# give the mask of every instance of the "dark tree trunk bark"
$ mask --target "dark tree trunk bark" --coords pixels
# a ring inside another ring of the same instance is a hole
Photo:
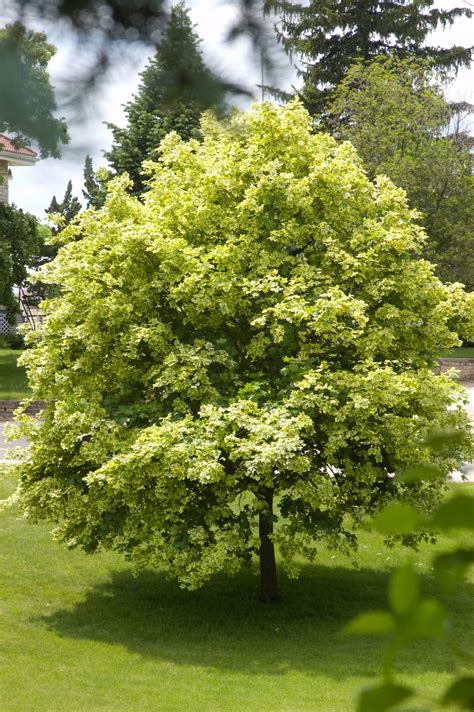
[[[273,532],[273,490],[267,487],[264,491],[265,508],[259,513],[259,528],[260,546],[259,550],[260,568],[260,588],[259,597],[261,601],[266,603],[275,601],[278,595],[277,588],[277,579],[275,553],[274,544],[270,537]]]

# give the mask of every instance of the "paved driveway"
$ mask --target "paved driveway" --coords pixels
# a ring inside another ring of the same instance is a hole
[[[4,430],[8,422],[0,422],[0,462],[5,461],[11,460],[12,455],[12,451],[17,447],[25,448],[29,445],[25,437],[15,441],[8,441],[4,434]]]
[[[474,435],[474,383],[465,383],[464,386],[468,394],[469,400],[466,407],[470,417],[472,429]],[[471,463],[468,467],[468,471],[465,473],[469,482],[474,482],[474,463]],[[453,472],[450,478],[454,481],[463,481],[461,472]]]

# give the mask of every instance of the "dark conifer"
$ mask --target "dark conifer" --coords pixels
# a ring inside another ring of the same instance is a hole
[[[200,40],[193,28],[188,9],[181,2],[171,9],[170,19],[157,52],[140,76],[142,80],[137,93],[125,106],[127,125],[124,129],[109,123],[114,139],[112,148],[104,154],[112,167],[118,173],[127,172],[133,182],[132,193],[139,195],[145,188],[145,177],[142,172],[142,161],[157,157],[156,150],[167,133],[175,131],[184,139],[198,136],[200,115],[205,110],[211,108],[222,110],[227,86],[209,70],[204,61],[200,47]]]
[[[84,184],[83,195],[87,203],[87,207],[98,208],[102,207],[107,193],[106,186],[106,181],[102,180],[95,172],[93,168],[93,162],[91,156],[87,155],[85,160],[83,172]],[[107,173],[106,169],[101,169]]]
[[[302,96],[308,110],[315,115],[321,112],[329,97],[332,88],[338,85],[351,64],[357,60],[369,60],[380,55],[393,55],[401,58],[412,55],[428,60],[433,67],[443,70],[450,70],[469,65],[473,48],[460,47],[442,48],[425,44],[429,34],[439,26],[449,26],[460,16],[471,17],[472,11],[467,7],[459,7],[448,10],[433,8],[434,0],[418,0],[414,2],[407,0],[311,0],[307,5],[283,0],[267,0],[265,4],[268,12],[274,11],[280,16],[276,26],[278,39],[289,54],[301,59],[299,71],[304,80]]]

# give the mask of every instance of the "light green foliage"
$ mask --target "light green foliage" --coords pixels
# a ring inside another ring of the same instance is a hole
[[[406,204],[405,195],[386,178],[370,183],[352,146],[312,132],[309,114],[296,102],[283,109],[263,104],[223,125],[209,116],[202,121],[202,141],[183,142],[175,133],[164,138],[161,161],[147,165],[154,177],[143,203],[127,194],[127,178],[113,180],[103,209],[86,211],[58,237],[65,243],[44,278],[61,286],[62,294],[44,305],[48,316],[40,331],[29,336],[32,347],[22,358],[29,371],[34,397],[47,403],[40,423],[26,419],[24,427],[33,440],[30,460],[21,467],[20,504],[30,518],[57,521],[56,537],[91,552],[101,546],[122,551],[138,568],[165,564],[184,587],[196,588],[216,571],[234,572],[258,550],[257,521],[271,491],[278,508],[274,539],[290,571],[298,554],[314,555],[317,540],[324,537],[334,548],[354,545],[356,525],[385,503],[402,498],[424,512],[437,501],[447,472],[470,450],[460,387],[447,375],[435,376],[432,370],[438,351],[458,344],[457,328],[473,331],[473,301],[456,286],[442,286],[428,263],[418,257],[424,237]],[[432,454],[420,440],[435,424],[445,429],[464,428],[464,435],[448,453]],[[409,486],[395,481],[389,474],[420,460],[440,467],[439,478]]]
[[[353,64],[334,92],[328,111],[327,121],[333,132],[339,139],[352,141],[372,178],[382,173],[406,190],[411,206],[419,210],[428,235],[424,256],[438,265],[438,273],[444,281],[461,281],[472,291],[474,283],[474,177],[471,173],[471,157],[457,122],[459,118],[443,96],[442,86],[436,79],[428,63],[414,58],[402,60],[391,57]]]
[[[461,648],[450,630],[450,610],[437,598],[422,596],[420,581],[411,563],[395,569],[391,577],[388,590],[389,611],[372,611],[360,614],[346,626],[346,632],[353,635],[367,635],[386,636],[387,640],[383,650],[381,666],[381,681],[362,691],[358,697],[357,712],[384,712],[402,701],[418,694],[415,688],[402,687],[395,682],[396,673],[395,662],[405,648],[420,640],[447,639],[457,656],[457,671],[460,675],[452,681],[439,700],[430,700],[431,704],[471,711],[474,703],[474,677],[465,674],[468,666],[474,659],[470,652]],[[446,533],[459,530],[473,531],[474,527],[474,497],[468,492],[453,493],[435,509],[429,517],[416,516],[413,508],[396,505],[384,509],[373,523],[373,528],[385,533],[389,531],[406,534],[410,531],[414,532],[422,526],[429,529]],[[470,566],[474,564],[474,546],[439,552],[432,558],[432,569],[443,591],[451,594],[466,575]],[[458,433],[437,433],[425,439],[425,444],[432,453],[449,452],[457,438],[465,437]],[[411,467],[410,485],[426,479],[426,468],[421,465]]]

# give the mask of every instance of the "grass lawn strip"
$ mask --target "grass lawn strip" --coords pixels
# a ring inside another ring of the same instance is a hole
[[[24,368],[17,365],[17,360],[21,353],[21,350],[0,349],[0,400],[20,400],[29,396],[30,390],[28,386],[26,373]]]
[[[441,357],[444,358],[454,358],[459,359],[470,358],[474,358],[474,346],[469,347],[461,347],[444,352],[442,352]]]
[[[198,592],[183,592],[160,573],[149,572],[134,579],[120,557],[110,553],[89,556],[77,551],[71,552],[51,541],[48,525],[28,525],[13,508],[0,512],[0,597],[2,612],[2,666],[0,670],[0,698],[5,712],[101,710],[175,710],[275,712],[321,709],[330,712],[350,712],[356,692],[377,670],[380,641],[341,636],[342,625],[360,611],[384,607],[389,569],[407,558],[407,551],[386,549],[378,535],[363,533],[360,548],[352,563],[342,555],[322,550],[317,566],[304,565],[300,579],[291,582],[281,574],[282,602],[266,607],[255,600],[256,572],[245,572],[233,579],[217,579]],[[404,680],[435,696],[450,680],[450,651],[429,642],[419,642],[405,653],[399,667]],[[472,649],[474,626],[473,577],[453,599],[455,633],[460,644]],[[424,577],[424,592],[437,591],[427,566],[432,547],[424,544],[413,556]],[[2,497],[12,492],[13,482],[2,479]],[[459,536],[451,545],[468,543]]]

